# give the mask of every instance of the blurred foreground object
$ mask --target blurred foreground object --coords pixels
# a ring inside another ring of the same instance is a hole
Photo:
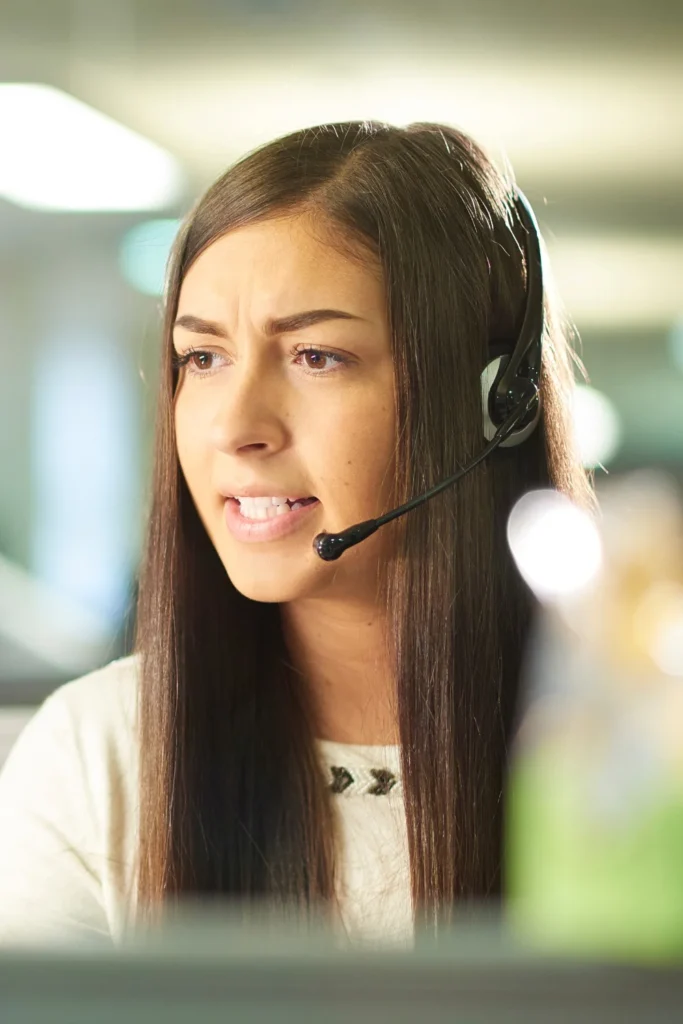
[[[203,905],[188,903],[151,933],[135,935],[112,951],[83,941],[74,947],[0,950],[0,1019],[3,1024],[221,1024],[300,1024],[304,1021],[346,1024],[350,1021],[399,1024],[520,1024],[574,1024],[628,1024],[645,1020],[650,1024],[666,1024],[675,1019],[683,999],[683,971],[591,963],[542,955],[513,942],[491,915],[464,907],[458,927],[437,941],[419,940],[414,950],[341,949],[313,923],[309,933],[297,923],[263,913],[247,924],[238,908],[208,898]]]
[[[511,513],[507,534],[520,571],[542,603],[526,671],[526,701],[513,751],[507,809],[506,885],[509,919],[516,932],[551,949],[640,959],[683,960],[683,501],[668,476],[641,470],[607,486],[601,498],[601,517],[596,521],[556,492],[532,492]]]

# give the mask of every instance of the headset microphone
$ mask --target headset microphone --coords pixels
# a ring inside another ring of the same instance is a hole
[[[336,560],[350,547],[367,538],[381,526],[417,507],[458,481],[485,459],[498,447],[516,446],[528,438],[535,429],[540,418],[541,402],[539,387],[542,341],[544,325],[544,299],[539,229],[530,205],[521,191],[516,191],[515,206],[526,233],[525,249],[527,269],[527,283],[524,321],[511,354],[498,354],[488,363],[481,376],[484,436],[489,443],[469,464],[428,491],[380,517],[354,525],[338,534],[320,533],[314,538],[313,546],[319,557],[326,561]]]

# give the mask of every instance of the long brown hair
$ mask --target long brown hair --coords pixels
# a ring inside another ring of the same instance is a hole
[[[209,894],[308,905],[335,897],[335,820],[328,787],[315,752],[315,728],[300,681],[288,668],[278,606],[246,599],[232,584],[202,525],[178,465],[172,408],[178,379],[171,363],[171,334],[182,279],[198,255],[219,236],[239,226],[285,212],[304,212],[337,229],[337,241],[378,261],[383,271],[393,348],[397,423],[395,497],[398,504],[436,484],[483,447],[480,377],[494,339],[514,342],[524,309],[525,253],[512,232],[514,187],[468,136],[445,125],[417,124],[404,128],[361,122],[327,125],[290,134],[246,156],[216,181],[188,215],[177,237],[168,270],[151,510],[140,578],[135,650],[139,657],[140,818],[138,892],[140,917],[180,896]],[[506,517],[517,498],[533,487],[554,486],[583,504],[593,504],[592,486],[575,452],[569,413],[574,364],[582,368],[562,316],[548,288],[542,371],[543,416],[537,430],[521,447],[497,451],[460,483],[404,517],[398,557],[381,568],[394,664],[415,919],[448,920],[456,903],[500,896],[506,762],[532,602],[512,563],[505,541]]]

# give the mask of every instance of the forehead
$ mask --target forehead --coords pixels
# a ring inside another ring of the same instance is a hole
[[[357,258],[334,247],[334,226],[315,229],[309,218],[291,216],[270,219],[231,230],[209,245],[193,263],[182,282],[179,300],[179,313],[189,312],[202,316],[227,316],[238,306],[248,301],[268,315],[315,307],[344,307],[364,317],[375,314],[384,307],[384,289],[379,266],[370,254],[359,251]]]

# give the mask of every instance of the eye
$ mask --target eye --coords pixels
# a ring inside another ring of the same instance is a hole
[[[189,349],[182,355],[175,353],[172,357],[172,364],[175,369],[181,369],[187,367],[189,373],[193,375],[202,376],[206,376],[216,368],[208,362],[217,358],[217,354],[206,350]]]
[[[304,367],[309,374],[320,376],[327,375],[336,371],[352,360],[337,353],[309,346],[302,349],[294,349],[290,354],[297,357],[296,361],[303,360]],[[221,358],[218,354],[208,350],[188,349],[184,354],[173,353],[172,364],[176,370],[187,368],[188,374],[196,376],[208,376],[218,368],[214,361]]]
[[[316,375],[325,375],[350,362],[347,358],[335,353],[325,350],[309,346],[303,349],[295,349],[294,351],[299,357],[304,359],[304,364],[309,373]],[[329,360],[337,365],[331,367],[326,365]]]

